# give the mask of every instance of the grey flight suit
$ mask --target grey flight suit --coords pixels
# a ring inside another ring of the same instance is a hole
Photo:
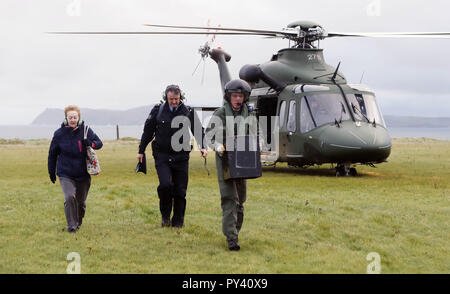
[[[223,216],[222,221],[222,227],[223,233],[228,240],[237,240],[239,232],[242,226],[244,217],[244,207],[243,205],[246,200],[247,186],[245,179],[224,179],[224,171],[228,165],[226,152],[221,158],[216,151],[216,164],[218,180],[221,197],[221,204]],[[232,117],[241,116],[245,118],[249,115],[247,103],[243,104],[240,111],[233,111],[229,103],[225,102],[223,106],[215,111],[206,131],[207,142],[211,148],[215,150],[218,145],[222,145],[226,146],[226,140],[227,136],[235,136],[239,133],[236,126],[227,132],[226,117]],[[216,121],[222,121],[222,126],[218,127],[214,122],[214,116]]]

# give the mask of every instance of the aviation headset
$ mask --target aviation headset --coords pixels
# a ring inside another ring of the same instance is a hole
[[[180,93],[180,100],[183,101],[185,100],[185,93],[181,91],[180,87],[178,85],[170,84],[172,85],[168,85],[163,93],[162,98],[165,101],[167,101],[167,96],[168,92],[172,92],[176,94]]]
[[[77,126],[81,126],[83,122],[83,120],[79,119],[77,125]],[[66,127],[68,124],[67,118],[65,118],[63,122],[63,123]]]

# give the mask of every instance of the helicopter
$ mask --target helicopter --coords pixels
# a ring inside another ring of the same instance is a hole
[[[362,84],[349,84],[343,74],[339,70],[340,62],[335,68],[325,63],[323,51],[320,47],[320,41],[330,37],[427,38],[450,38],[450,32],[404,33],[343,33],[327,32],[320,24],[309,21],[294,21],[281,30],[267,30],[202,26],[181,26],[154,24],[146,24],[144,26],[174,29],[188,29],[188,31],[103,32],[66,32],[70,34],[136,34],[201,35],[199,34],[262,36],[268,38],[281,38],[289,40],[289,46],[280,50],[267,61],[261,64],[245,65],[239,70],[239,78],[248,82],[252,88],[248,103],[250,108],[255,109],[257,118],[266,117],[276,117],[276,121],[269,120],[265,127],[260,130],[260,136],[265,140],[259,141],[261,145],[277,142],[275,148],[261,148],[261,162],[265,165],[274,165],[279,162],[285,162],[292,167],[305,167],[330,163],[335,165],[336,176],[357,176],[356,164],[372,166],[386,162],[391,152],[392,144],[388,130],[373,90]],[[232,79],[227,65],[232,56],[220,48],[212,48],[208,42],[198,50],[204,60],[207,56],[217,63],[222,91],[226,83]],[[201,110],[215,110],[209,107]]]

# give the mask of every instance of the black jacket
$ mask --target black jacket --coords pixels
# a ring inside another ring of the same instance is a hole
[[[86,179],[90,177],[87,171],[86,160],[87,153],[84,138],[84,123],[75,130],[62,124],[60,128],[55,131],[49,150],[48,159],[48,171],[50,175],[54,175],[56,173],[60,177],[65,177],[77,181]],[[99,149],[103,146],[102,142],[94,132],[90,129],[89,129],[86,142],[89,142],[94,149]]]
[[[168,102],[160,105],[155,105],[145,123],[144,129],[139,147],[139,153],[143,154],[148,144],[155,138],[155,139],[152,143],[152,149],[154,158],[159,153],[177,154],[189,158],[189,152],[191,151],[191,147],[189,144],[190,135],[186,134],[182,136],[182,129],[189,130],[185,126],[189,125],[189,127],[197,142],[200,148],[206,148],[204,137],[204,129],[197,115],[193,109],[183,103],[180,104],[177,109],[172,112],[169,107]],[[172,122],[177,116],[180,121],[183,121],[183,124],[178,124],[172,128]],[[177,140],[177,146],[172,146],[171,142],[174,135],[175,135],[174,140]]]

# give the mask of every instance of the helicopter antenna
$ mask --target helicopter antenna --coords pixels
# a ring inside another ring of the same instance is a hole
[[[359,84],[362,84],[362,82],[364,75],[365,71],[363,71]]]
[[[335,79],[337,75],[339,67],[340,67],[341,62],[339,62],[333,75],[331,79],[334,83],[335,81]]]

